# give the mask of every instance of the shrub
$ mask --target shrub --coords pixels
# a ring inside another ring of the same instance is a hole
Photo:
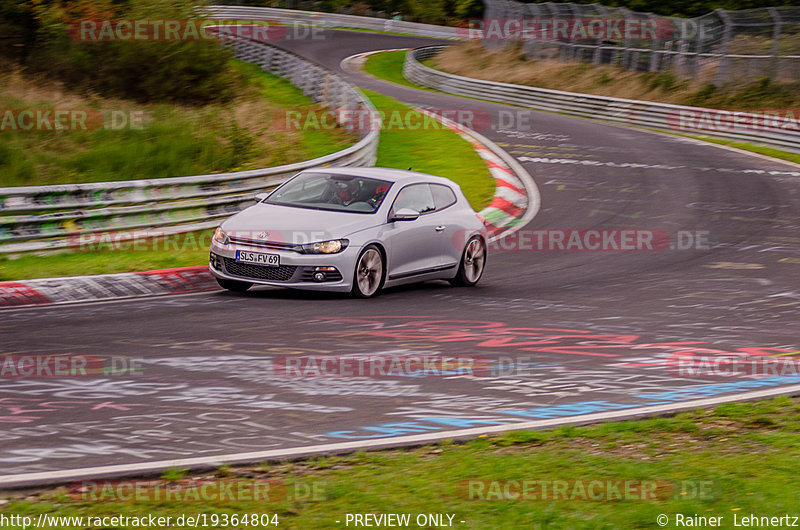
[[[23,0],[0,0],[7,4],[14,4],[18,31],[33,31],[33,38],[21,58],[28,69],[62,80],[74,88],[109,96],[119,96],[140,101],[179,101],[189,103],[202,103],[231,99],[243,80],[230,66],[231,51],[222,47],[218,41],[114,41],[88,42],[73,40],[69,34],[69,23],[85,19],[198,19],[195,0],[126,0],[113,3],[107,0],[89,0],[42,2],[27,2]]]

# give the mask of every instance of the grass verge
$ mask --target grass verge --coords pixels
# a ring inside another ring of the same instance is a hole
[[[495,184],[485,163],[468,142],[442,125],[417,128],[405,126],[405,119],[415,114],[412,108],[390,97],[370,91],[364,91],[378,110],[386,113],[378,151],[378,166],[402,169],[411,169],[448,178],[458,183],[473,208],[478,212],[489,204],[494,194]],[[409,122],[416,123],[423,121],[421,113]],[[391,117],[403,117],[404,123],[393,122]]]
[[[17,72],[0,74],[0,109],[40,109],[54,111],[74,109],[88,112],[87,130],[54,131],[50,130],[14,130],[15,120],[8,121],[5,111],[0,138],[0,186],[38,185],[157,178],[251,169],[296,162],[332,153],[356,142],[357,138],[341,129],[280,130],[271,125],[279,122],[287,110],[311,111],[323,108],[287,81],[265,72],[256,66],[235,60],[236,71],[247,81],[247,89],[230,103],[199,106],[156,104],[139,104],[121,99],[93,98],[72,93],[56,82],[30,78]]]
[[[208,255],[213,229],[161,237],[109,244],[87,244],[85,248],[70,252],[42,255],[25,254],[15,259],[0,256],[0,281],[7,281],[31,278],[38,278],[101,274],[162,269],[203,265],[208,262]]]
[[[207,262],[211,231],[205,231],[112,245],[98,245],[89,250],[40,256],[24,255],[15,259],[0,256],[0,281],[36,278],[109,273],[202,265]],[[490,203],[495,186],[486,165],[469,144],[452,131],[441,126],[424,130],[391,127],[381,132],[381,140],[378,152],[377,166],[415,170],[447,177],[458,183],[475,209],[479,210]],[[402,113],[405,117],[414,110],[389,97],[371,92],[368,95],[378,109],[388,113]]]
[[[342,26],[331,26],[324,29],[329,29],[351,31],[371,33],[399,36],[430,39],[434,41],[438,41],[442,39],[439,37],[433,37],[402,32],[383,31],[365,28],[354,28]]]
[[[373,54],[367,57],[363,69],[367,73],[381,79],[401,85],[413,88],[421,88],[407,80],[403,74],[403,66],[407,52],[403,50],[401,51],[392,51]]]
[[[674,416],[536,431],[520,431],[458,443],[444,443],[414,448],[311,458],[295,462],[221,468],[216,474],[187,474],[179,469],[164,473],[165,480],[184,480],[184,490],[195,481],[232,480],[267,480],[283,482],[289,493],[269,502],[231,501],[117,501],[111,488],[105,502],[72,500],[65,487],[1,494],[9,502],[0,508],[0,514],[68,516],[120,514],[134,516],[153,514],[175,517],[189,513],[224,514],[276,514],[282,528],[342,528],[347,513],[407,513],[412,515],[436,513],[454,514],[454,526],[464,528],[540,528],[544,529],[657,528],[657,516],[667,515],[669,528],[675,528],[676,515],[722,517],[720,528],[734,528],[734,517],[759,516],[799,516],[796,477],[800,469],[800,399],[782,397],[756,402],[723,404],[714,409],[679,413]],[[569,484],[561,494],[549,489],[547,501],[503,498],[506,483],[512,496],[522,490],[508,481],[539,480],[528,491],[528,495],[544,495],[543,485]],[[614,491],[614,484],[657,484],[655,490],[634,488],[632,494]],[[588,500],[589,489],[580,490],[578,484],[588,486],[593,480],[605,485],[593,490],[598,499]],[[291,492],[316,491],[316,495],[295,495]]]
[[[692,135],[682,134],[678,135],[711,143],[714,143],[765,155],[766,156],[800,164],[800,154],[779,150],[774,148],[747,143],[714,138],[713,137]]]
[[[409,51],[403,50],[371,54],[367,59],[362,69],[367,73],[380,79],[411,88],[438,93],[440,92],[431,88],[416,84],[408,80],[403,74],[403,68],[406,56]],[[431,60],[427,60],[423,62],[426,66],[433,67],[429,64]]]

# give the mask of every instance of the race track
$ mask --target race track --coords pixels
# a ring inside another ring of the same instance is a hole
[[[263,288],[240,295],[220,291],[127,301],[2,310],[2,354],[73,354],[134,359],[142,369],[106,378],[4,379],[0,388],[0,445],[1,485],[169,467],[179,458],[193,464],[264,459],[270,457],[465,436],[517,427],[621,417],[773,393],[800,392],[799,374],[779,371],[756,377],[750,372],[727,377],[707,371],[687,375],[675,359],[774,357],[790,367],[800,342],[797,323],[800,300],[800,167],[685,139],[542,112],[528,111],[531,128],[479,130],[518,159],[535,179],[541,194],[541,210],[525,230],[658,230],[670,235],[670,244],[653,251],[543,251],[512,244],[492,249],[483,282],[476,289],[459,289],[437,282],[390,290],[373,300]],[[357,84],[413,104],[438,109],[473,109],[496,116],[521,109],[396,86],[338,67],[343,58],[365,51],[435,44],[436,40],[329,30],[324,40],[287,41],[281,45],[347,75]],[[416,377],[297,377],[280,368],[294,355],[373,355],[379,353],[398,356],[447,356],[471,359],[487,369],[476,376],[449,372]]]

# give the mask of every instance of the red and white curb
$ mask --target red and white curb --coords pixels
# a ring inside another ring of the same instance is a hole
[[[372,55],[386,52],[401,51],[408,51],[413,48],[396,48],[394,49],[385,49],[370,51],[352,55],[347,57],[340,62],[340,66],[344,71],[355,72],[361,69],[366,60],[367,57]]]
[[[492,241],[509,235],[529,222],[538,212],[540,205],[540,196],[534,180],[526,170],[501,148],[475,131],[453,121],[422,108],[416,108],[419,112],[435,118],[470,144],[487,165],[496,185],[494,196],[490,205],[477,213],[483,220]]]
[[[219,289],[218,285],[206,266],[197,266],[160,270],[100,275],[36,279],[4,282],[0,282],[0,307],[17,307],[37,305],[52,305],[79,302],[107,300],[173,294],[178,294]]]
[[[206,265],[194,267],[88,276],[63,277],[0,282],[0,308],[48,305],[197,292],[220,289]],[[505,237],[528,223],[538,212],[540,205],[540,196],[533,178],[518,162],[501,148],[475,131],[444,117],[418,107],[418,111],[434,118],[466,140],[486,163],[496,183],[495,193],[491,204],[478,213],[486,224],[491,241]],[[387,51],[400,51],[405,49],[372,51],[347,58],[342,63]]]
[[[478,212],[487,228],[491,241],[497,240],[514,232],[529,222],[536,214],[540,207],[540,196],[533,178],[514,158],[492,141],[473,130],[454,121],[420,107],[416,107],[417,111],[434,118],[469,142],[480,157],[485,161],[496,184],[494,196],[489,206]],[[343,70],[351,72],[361,68],[367,57],[374,54],[395,51],[406,51],[412,48],[378,50],[351,55],[340,62]]]

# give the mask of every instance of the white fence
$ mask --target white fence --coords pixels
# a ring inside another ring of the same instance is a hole
[[[387,19],[360,16],[286,9],[242,6],[212,6],[206,9],[206,13],[210,19],[270,20],[282,22],[295,23],[325,28],[334,28],[339,27],[408,34],[418,36],[448,39],[458,39],[457,28]]]

